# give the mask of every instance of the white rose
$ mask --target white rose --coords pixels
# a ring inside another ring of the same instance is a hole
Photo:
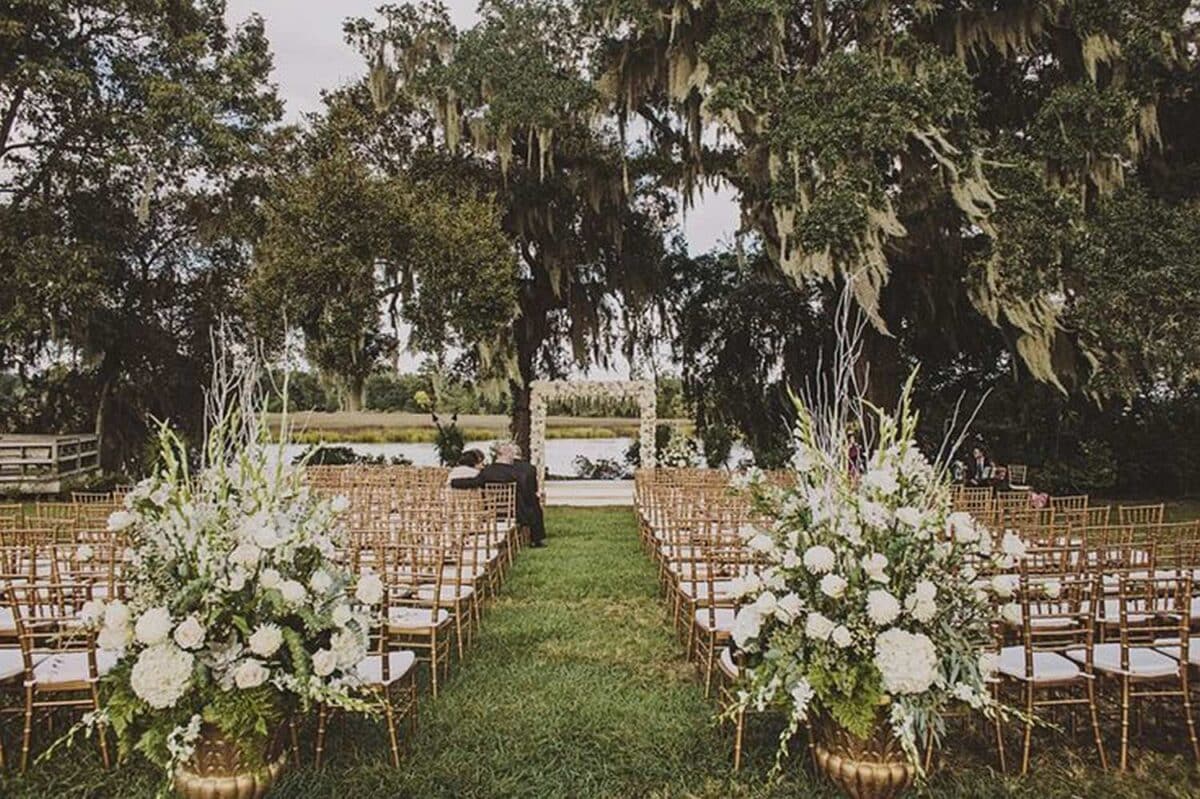
[[[1005,599],[1012,597],[1014,595],[1019,584],[1019,579],[1016,575],[1004,574],[993,576],[990,583],[991,590],[1000,598]]]
[[[282,582],[279,586],[279,590],[286,605],[294,607],[304,603],[307,597],[307,592],[303,585],[295,580],[289,579]]]
[[[962,544],[968,544],[979,540],[980,536],[979,528],[975,520],[968,512],[958,511],[947,516],[947,531],[956,541]]]
[[[846,579],[836,574],[831,573],[823,576],[820,582],[820,590],[827,596],[834,599],[841,598],[845,593],[847,587],[847,583]]]
[[[94,550],[89,544],[82,544],[76,549],[75,556],[76,561],[83,563],[91,561],[94,556]]]
[[[105,606],[103,601],[93,599],[85,602],[78,613],[79,621],[84,627],[90,628],[102,622],[105,614]]]
[[[820,641],[825,641],[829,639],[835,627],[834,623],[822,614],[818,612],[814,612],[809,614],[806,620],[805,634],[810,638]]]
[[[261,553],[258,547],[249,542],[244,542],[236,547],[230,554],[228,559],[231,564],[250,570],[254,569],[258,565]]]
[[[201,646],[205,639],[206,632],[196,616],[190,615],[176,627],[173,637],[176,644],[184,650],[192,650]]]
[[[1042,586],[1043,592],[1048,599],[1056,599],[1060,597],[1062,587],[1059,581],[1051,579],[1046,581]]]
[[[844,625],[839,625],[831,632],[831,640],[838,648],[847,648],[853,644],[853,637],[851,631]]]
[[[320,677],[325,677],[331,674],[337,668],[337,658],[333,652],[328,649],[319,649],[312,657],[313,673]]]
[[[1019,560],[1025,557],[1027,548],[1025,541],[1013,531],[1006,531],[1001,541],[1001,550],[1005,555]]]
[[[263,589],[274,589],[279,587],[282,583],[282,575],[276,569],[270,568],[266,568],[260,573],[259,582]]]
[[[756,535],[747,542],[747,547],[753,551],[764,553],[772,552],[775,548],[774,540],[769,536],[761,533]]]
[[[226,577],[226,587],[229,592],[235,593],[239,592],[245,587],[248,578],[245,572],[240,568],[236,568]]]
[[[265,683],[269,676],[269,671],[260,661],[253,659],[245,659],[238,664],[233,673],[235,685],[242,690],[247,690],[255,688]]]
[[[1017,603],[1007,603],[1001,607],[1001,618],[1008,624],[1014,626],[1018,626],[1022,624],[1022,613],[1021,606]]]
[[[270,522],[264,521],[261,525],[255,528],[253,534],[253,540],[256,545],[263,550],[270,550],[282,543],[283,539],[274,525]]]
[[[336,605],[331,614],[333,622],[338,626],[346,626],[353,618],[351,609],[348,604],[342,604]]]
[[[283,642],[282,630],[276,625],[268,623],[258,626],[249,638],[247,643],[251,652],[261,658],[268,658],[275,654]]]
[[[790,623],[797,619],[804,609],[804,603],[796,593],[792,592],[787,594],[778,601],[775,611],[775,616],[785,623]]]
[[[768,616],[773,615],[777,607],[778,600],[774,593],[770,591],[765,591],[756,598],[753,604],[760,614],[764,616]]]
[[[381,579],[375,573],[368,573],[361,576],[356,587],[355,596],[356,600],[362,604],[369,605],[379,604],[383,600],[384,587]]]
[[[889,564],[888,558],[884,555],[880,553],[874,553],[862,557],[861,564],[865,572],[872,581],[886,584],[890,581],[885,569]]]
[[[170,614],[167,608],[159,606],[146,610],[136,622],[134,631],[137,641],[145,645],[150,646],[166,641],[170,634],[173,626]]]
[[[343,513],[350,508],[350,500],[344,495],[339,494],[334,497],[333,498],[330,503],[330,507],[333,512],[337,514]]]
[[[803,555],[803,562],[806,569],[812,574],[824,574],[832,571],[836,564],[836,558],[834,552],[828,547],[821,545],[816,545],[808,548]]]
[[[130,673],[130,686],[136,695],[155,709],[161,710],[174,707],[186,693],[190,685],[194,660],[192,655],[167,641],[147,648],[140,653]]]
[[[751,594],[755,594],[760,591],[762,587],[762,583],[757,573],[752,572],[732,579],[730,586],[730,592],[733,596],[739,598]]]
[[[329,573],[322,569],[314,572],[309,581],[309,586],[315,594],[319,596],[323,595],[329,591],[333,584],[333,580]]]
[[[898,600],[889,592],[883,589],[874,589],[867,594],[867,613],[872,623],[881,627],[892,623],[900,614],[901,609]]]
[[[108,517],[107,524],[107,530],[111,532],[116,532],[126,529],[134,524],[137,520],[136,514],[125,510],[119,510],[114,512]]]

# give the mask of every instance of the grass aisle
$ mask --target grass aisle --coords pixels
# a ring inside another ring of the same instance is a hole
[[[423,696],[419,734],[399,771],[390,766],[383,727],[366,719],[341,721],[331,728],[327,766],[289,770],[272,796],[291,799],[327,797],[342,799],[509,797],[761,799],[834,796],[826,786],[806,776],[799,756],[786,767],[786,780],[766,785],[777,727],[770,719],[751,723],[748,764],[736,778],[730,774],[731,736],[713,724],[714,704],[706,698],[669,627],[652,566],[639,548],[635,522],[630,509],[553,509],[549,512],[550,548],[523,552],[500,597],[488,608],[480,637],[437,701]],[[929,794],[954,799],[1084,797],[1192,797],[1200,795],[1200,774],[1189,757],[1138,750],[1132,775],[1100,774],[1089,751],[1064,748],[1060,739],[1037,745],[1032,778],[1001,778],[994,774],[991,741],[955,733],[944,756],[949,768],[935,777]],[[153,795],[157,774],[139,760],[108,773],[101,770],[93,745],[84,744],[36,766],[27,777],[0,776],[0,797],[144,797]],[[1177,751],[1185,738],[1172,729]],[[12,753],[12,723],[5,739]]]

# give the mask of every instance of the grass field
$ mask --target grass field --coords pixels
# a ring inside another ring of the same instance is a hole
[[[330,735],[331,756],[322,770],[307,766],[287,772],[273,797],[367,799],[465,797],[716,799],[775,799],[779,797],[834,797],[834,793],[808,771],[802,746],[776,782],[768,779],[778,719],[755,718],[749,727],[749,758],[738,775],[730,772],[731,737],[714,722],[714,713],[670,629],[651,565],[638,547],[634,519],[629,509],[550,509],[550,547],[523,552],[500,597],[488,608],[480,638],[437,701],[423,697],[418,735],[399,771],[389,766],[383,727],[367,719],[336,725]],[[966,725],[955,727],[927,793],[933,797],[1049,799],[1053,797],[1192,797],[1200,795],[1200,777],[1190,757],[1180,756],[1183,730],[1174,728],[1136,749],[1132,775],[1101,774],[1087,746],[1069,747],[1058,733],[1047,731],[1036,739],[1034,777],[1003,777],[994,772],[990,739]],[[47,797],[141,797],[153,794],[155,773],[137,761],[105,773],[89,744],[35,766],[26,777],[0,776],[0,796],[27,799]],[[11,754],[15,729],[10,721],[5,736]]]
[[[430,414],[365,412],[302,412],[289,415],[294,439],[299,443],[332,443],[355,442],[382,443],[413,443],[433,441],[437,431]],[[639,422],[638,418],[549,416],[547,420],[547,438],[592,438],[637,437]],[[505,435],[509,429],[509,417],[502,415],[478,415],[462,414],[456,422],[468,440],[489,440]],[[664,419],[660,421],[691,430],[693,422],[683,419]],[[278,414],[271,414],[267,422],[277,431],[282,421]],[[449,421],[449,414],[440,414],[444,421]]]

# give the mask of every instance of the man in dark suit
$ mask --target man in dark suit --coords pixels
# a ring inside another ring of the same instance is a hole
[[[495,461],[482,468],[476,477],[453,479],[450,484],[454,489],[469,489],[480,488],[490,483],[516,483],[517,522],[530,530],[531,547],[545,547],[545,526],[538,488],[537,472],[530,463],[516,460],[517,446],[507,441],[498,447]]]

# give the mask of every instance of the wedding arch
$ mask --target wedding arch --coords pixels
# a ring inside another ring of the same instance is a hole
[[[641,466],[651,468],[655,466],[656,389],[654,380],[606,381],[594,381],[544,380],[531,383],[531,402],[530,460],[538,472],[539,483],[544,480],[546,467],[545,448],[548,403],[553,400],[594,398],[617,399],[637,399],[640,417],[639,432]]]

